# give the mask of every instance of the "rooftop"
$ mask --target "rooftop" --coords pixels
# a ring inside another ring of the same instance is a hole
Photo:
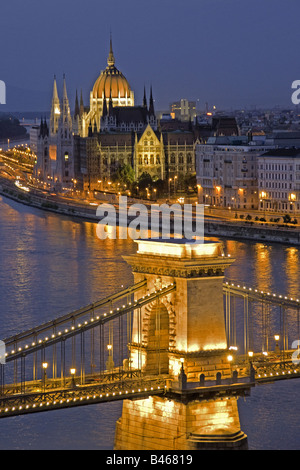
[[[214,242],[203,240],[192,241],[183,239],[168,239],[146,240],[143,239],[134,241],[138,244],[138,254],[163,257],[190,258],[190,259],[211,257],[215,258],[224,255],[221,242]]]
[[[300,158],[300,148],[296,148],[291,147],[287,148],[281,148],[270,150],[261,155],[263,157],[269,157],[294,158]]]

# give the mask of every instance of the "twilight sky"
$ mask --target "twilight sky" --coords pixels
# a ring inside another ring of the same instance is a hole
[[[156,109],[168,109],[170,102],[183,98],[198,100],[198,108],[203,109],[207,101],[210,106],[216,105],[218,109],[245,107],[272,107],[277,105],[293,107],[291,100],[291,82],[300,78],[300,0],[78,0],[5,0],[1,2],[0,19],[1,23],[0,32],[1,56],[0,79],[5,81],[7,88],[7,106],[0,105],[0,110],[24,111],[28,110],[49,111],[53,79],[56,73],[60,94],[62,87],[62,74],[66,73],[67,87],[72,110],[74,106],[75,90],[82,88],[86,106],[89,102],[89,93],[98,75],[106,66],[111,29],[116,66],[124,73],[135,93],[136,105],[141,103],[144,84],[148,90],[152,83]]]

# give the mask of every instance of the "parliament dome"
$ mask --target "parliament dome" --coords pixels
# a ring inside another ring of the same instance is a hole
[[[100,76],[96,79],[92,92],[93,98],[100,98],[100,99],[104,96],[108,98],[112,97],[112,99],[123,98],[130,97],[131,93],[131,89],[127,80],[123,74],[115,67],[115,60],[112,49],[112,43],[110,40],[110,50],[107,62],[107,66],[105,70],[101,72]]]

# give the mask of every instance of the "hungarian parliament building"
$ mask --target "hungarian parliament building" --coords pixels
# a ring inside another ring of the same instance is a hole
[[[31,130],[31,147],[36,152],[37,158],[34,175],[38,180],[49,183],[53,186],[72,188],[75,180],[77,189],[92,190],[102,189],[98,184],[110,181],[116,171],[126,165],[131,165],[137,182],[144,172],[151,176],[153,181],[184,177],[195,174],[195,149],[197,143],[205,142],[206,138],[221,132],[219,125],[196,126],[191,120],[182,122],[177,119],[158,119],[155,112],[153,95],[151,86],[148,96],[144,87],[143,103],[135,106],[134,93],[122,72],[117,69],[111,41],[106,67],[96,80],[90,93],[89,106],[85,106],[81,93],[80,97],[76,94],[74,110],[71,114],[65,75],[63,79],[62,99],[59,98],[56,77],[54,79],[50,120],[42,119],[40,125]],[[230,135],[237,133],[237,126],[231,122],[228,131]]]

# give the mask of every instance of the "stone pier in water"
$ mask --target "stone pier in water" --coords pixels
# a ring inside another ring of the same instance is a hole
[[[131,265],[135,283],[147,279],[147,285],[135,296],[139,298],[174,283],[176,290],[135,312],[133,320],[132,340],[130,346],[130,360],[133,368],[140,368],[148,376],[165,375],[169,380],[165,396],[154,396],[140,400],[124,400],[122,414],[116,425],[115,442],[115,450],[167,450],[226,449],[247,449],[247,437],[241,430],[237,403],[238,397],[231,393],[215,393],[218,384],[231,378],[232,374],[226,337],[223,298],[223,287],[224,271],[235,260],[223,254],[222,243],[212,242],[196,243],[179,240],[156,241],[152,240],[137,240],[138,249],[136,254],[124,258]],[[207,384],[214,384],[210,389]]]

